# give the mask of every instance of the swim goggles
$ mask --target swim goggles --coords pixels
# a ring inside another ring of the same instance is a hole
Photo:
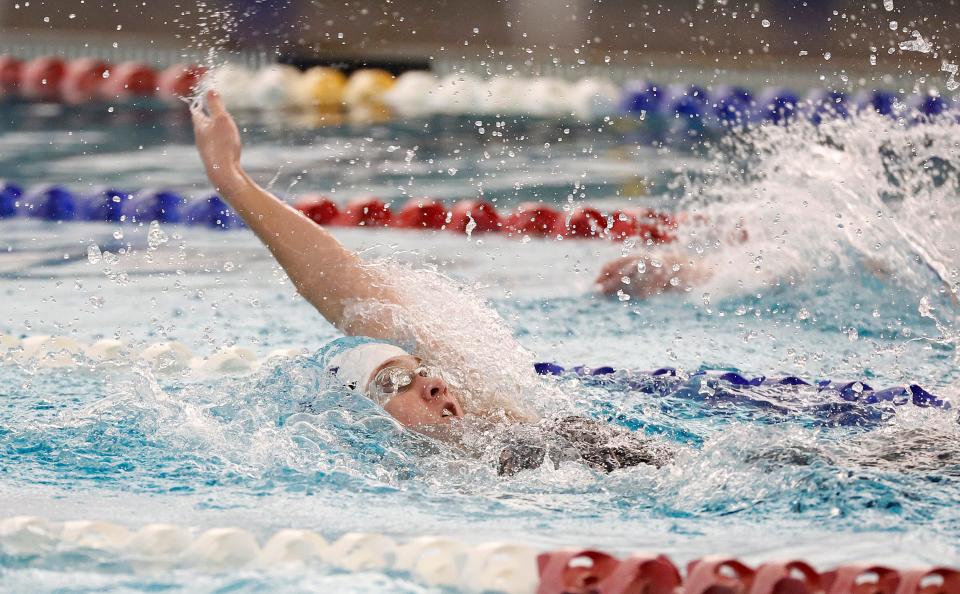
[[[408,389],[412,384],[416,376],[427,378],[433,377],[443,379],[443,375],[440,369],[436,366],[420,363],[416,368],[412,369],[396,366],[389,366],[384,368],[377,373],[368,385],[368,391],[371,397],[382,405],[392,397]]]

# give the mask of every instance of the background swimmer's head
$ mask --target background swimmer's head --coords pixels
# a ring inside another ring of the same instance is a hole
[[[454,420],[463,417],[463,408],[459,398],[451,392],[450,387],[444,379],[435,374],[424,375],[413,373],[411,383],[390,397],[383,405],[386,411],[404,425],[411,428],[426,427],[441,424],[448,424]],[[389,368],[397,368],[412,371],[421,367],[421,361],[410,354],[389,359],[372,372],[365,389],[366,394],[375,389],[371,384],[381,370]]]

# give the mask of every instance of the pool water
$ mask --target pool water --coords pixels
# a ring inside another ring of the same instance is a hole
[[[0,364],[5,403],[0,438],[0,514],[114,521],[135,529],[151,521],[195,527],[242,526],[262,539],[283,527],[311,528],[331,539],[350,531],[385,533],[401,540],[425,534],[451,536],[472,543],[503,539],[541,547],[592,546],[615,552],[646,550],[669,553],[678,563],[709,553],[731,553],[751,562],[800,555],[821,568],[860,559],[901,565],[960,562],[960,431],[957,424],[953,286],[958,261],[951,229],[957,208],[956,123],[946,121],[913,126],[867,117],[831,126],[774,128],[696,148],[654,145],[636,126],[449,119],[311,128],[244,115],[245,162],[255,177],[282,195],[321,191],[341,200],[369,194],[400,202],[411,196],[496,198],[501,210],[528,199],[603,207],[646,206],[698,213],[710,222],[681,231],[679,250],[715,271],[702,288],[643,301],[599,297],[590,286],[601,265],[629,249],[608,240],[545,240],[397,230],[335,229],[347,245],[419,267],[435,267],[486,301],[537,360],[621,369],[610,376],[544,378],[567,397],[540,407],[593,416],[670,441],[679,453],[663,469],[642,466],[605,475],[573,462],[499,478],[490,459],[464,456],[439,442],[399,430],[373,406],[341,393],[340,405],[308,413],[295,411],[303,377],[296,361],[275,361],[246,376],[161,373],[144,366],[48,369]],[[236,343],[264,354],[276,348],[315,350],[339,334],[296,294],[284,275],[251,233],[162,225],[165,241],[150,247],[145,227],[15,220],[0,221],[0,334],[62,334],[86,343],[111,336],[135,345],[178,339],[202,356]],[[107,113],[21,105],[0,108],[0,176],[24,183],[63,183],[78,189],[107,183],[124,188],[167,187],[201,196],[207,188],[183,114],[148,110]],[[401,573],[347,574],[320,566],[285,574],[255,571],[208,573],[182,569],[143,575],[115,554],[55,550],[33,556],[4,552],[0,582],[9,591],[432,591]],[[915,383],[951,402],[952,408],[847,401],[809,386],[742,387],[690,374],[702,369],[738,370],[745,375],[862,381],[876,388]],[[722,239],[738,223],[749,231],[746,244]],[[679,369],[677,378],[654,377],[644,371],[666,366]],[[88,259],[91,244],[110,257]]]

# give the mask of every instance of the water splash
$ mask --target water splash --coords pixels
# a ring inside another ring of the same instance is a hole
[[[761,126],[730,140],[716,153],[711,180],[692,184],[680,207],[695,214],[686,242],[687,248],[702,254],[702,263],[715,271],[708,290],[722,294],[740,294],[806,278],[845,274],[856,274],[894,282],[922,293],[957,293],[960,240],[952,231],[960,221],[960,209],[954,199],[960,185],[955,165],[958,150],[954,141],[960,125],[948,119],[916,123],[865,113],[848,120],[837,120],[818,126],[798,121],[789,126]],[[729,231],[741,226],[749,241],[732,240]]]
[[[355,302],[345,309],[347,319],[387,318],[403,337],[402,342],[417,354],[441,366],[450,377],[453,385],[463,397],[465,410],[469,413],[489,417],[505,416],[519,420],[530,420],[561,397],[532,372],[534,355],[519,344],[508,324],[472,290],[453,281],[433,268],[413,269],[393,261],[381,261],[370,264],[390,289],[398,295],[403,306],[375,301]]]

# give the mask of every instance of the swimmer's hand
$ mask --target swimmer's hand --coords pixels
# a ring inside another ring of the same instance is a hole
[[[240,164],[242,142],[239,130],[233,118],[227,111],[219,94],[214,89],[206,92],[206,113],[199,101],[190,106],[197,147],[209,178],[219,191],[223,192],[242,178]]]
[[[685,260],[677,253],[665,252],[665,253],[634,255],[619,258],[605,265],[595,281],[598,291],[605,295],[614,295],[621,291],[628,296],[638,298],[647,298],[664,293],[685,291],[695,285],[703,282],[709,278],[709,272],[691,261]]]

